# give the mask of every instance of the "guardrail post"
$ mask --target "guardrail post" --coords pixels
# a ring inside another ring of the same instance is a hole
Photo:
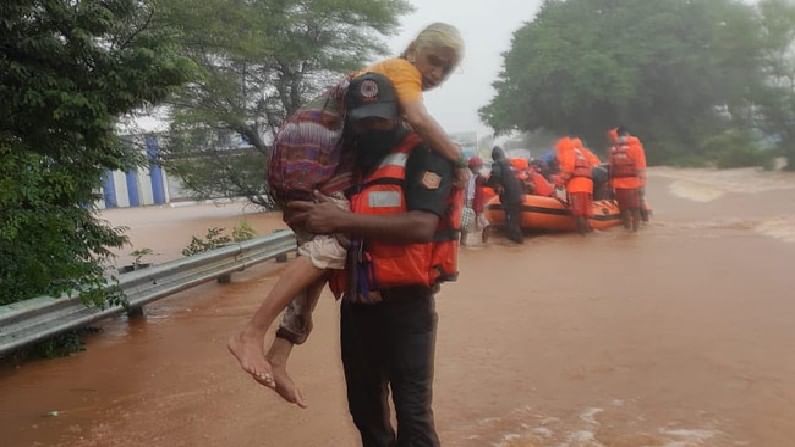
[[[222,275],[217,278],[217,282],[221,284],[226,284],[231,283],[231,274],[226,274]]]
[[[143,306],[136,306],[134,307],[129,307],[126,312],[128,320],[129,319],[135,319],[144,318],[145,314]]]
[[[288,255],[286,252],[275,257],[274,259],[276,263],[286,263],[288,260]],[[284,228],[280,229],[276,229],[271,232],[274,233],[278,233],[286,231],[290,231],[287,229],[282,229]]]

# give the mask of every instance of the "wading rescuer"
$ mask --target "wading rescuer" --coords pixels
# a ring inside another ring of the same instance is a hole
[[[563,137],[556,145],[561,172],[560,181],[565,185],[571,214],[575,219],[577,230],[581,235],[591,231],[589,219],[592,214],[593,190],[592,172],[593,162],[582,149],[577,147],[578,143],[573,138]]]
[[[592,200],[605,200],[609,188],[608,181],[607,169],[602,166],[602,162],[596,154],[583,144],[581,139],[575,137],[573,140],[575,147],[581,151],[588,160],[592,168]]]
[[[523,237],[521,227],[521,212],[523,193],[523,188],[520,182],[515,175],[501,147],[495,146],[492,152],[493,165],[488,184],[498,192],[500,197],[500,202],[504,210],[505,216],[505,227],[507,235],[511,240],[517,243],[523,243]]]
[[[345,270],[330,279],[333,292],[342,299],[341,322],[341,350],[350,412],[365,447],[439,446],[431,406],[437,316],[434,307],[434,295],[440,283],[455,278],[463,191],[453,187],[455,166],[427,148],[417,135],[400,126],[398,109],[393,88],[387,79],[376,73],[353,80],[349,90],[354,96],[350,111],[358,118],[351,123],[355,141],[355,185],[350,194],[351,212],[319,197],[319,202],[295,202],[288,204],[289,222],[320,234],[344,233],[351,238]],[[283,321],[269,356],[285,363],[294,341],[303,341],[307,334],[293,334],[283,328],[300,326]],[[390,388],[398,423],[397,432],[391,427],[388,400]],[[312,313],[312,307],[285,314],[285,318],[301,318],[301,313]]]
[[[644,150],[638,139],[631,136],[625,128],[621,127],[610,133],[615,142],[610,149],[609,162],[609,175],[614,194],[619,207],[625,228],[637,231],[643,218],[642,213],[643,206],[642,189],[645,185],[646,158]]]

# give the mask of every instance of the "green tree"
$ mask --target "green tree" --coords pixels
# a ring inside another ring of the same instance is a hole
[[[747,126],[752,115],[749,99],[750,90],[760,83],[758,23],[752,7],[735,0],[546,0],[534,20],[515,32],[510,49],[505,55],[504,68],[495,84],[497,95],[481,112],[482,118],[498,131],[547,129],[561,134],[568,133],[584,136],[590,144],[598,146],[605,142],[605,130],[622,123],[651,143],[650,160],[658,162],[699,150],[703,140],[732,126]]]
[[[158,4],[153,0],[4,0],[0,5],[0,305],[47,293],[53,295],[88,286],[87,295],[101,302],[103,296],[97,287],[103,284],[103,262],[111,255],[106,247],[119,247],[126,241],[121,232],[98,220],[92,205],[104,170],[124,167],[136,161],[133,153],[118,141],[113,129],[119,116],[145,104],[153,104],[163,99],[188,78],[193,64],[176,53],[173,29],[152,27]]]
[[[764,49],[764,58],[763,67],[768,78],[757,97],[763,119],[763,128],[778,138],[780,147],[788,160],[788,169],[795,169],[795,52],[795,2],[788,0],[761,0],[758,5],[762,22]]]
[[[184,29],[183,49],[202,69],[202,78],[182,90],[173,103],[173,120],[167,152],[170,168],[182,178],[186,185],[200,196],[245,196],[262,206],[270,206],[264,186],[265,164],[269,143],[284,119],[344,73],[356,69],[373,56],[387,51],[381,37],[396,31],[399,16],[411,10],[406,0],[210,0],[199,2],[188,0],[173,0],[168,21]],[[240,135],[253,149],[227,150],[224,143],[231,132]]]

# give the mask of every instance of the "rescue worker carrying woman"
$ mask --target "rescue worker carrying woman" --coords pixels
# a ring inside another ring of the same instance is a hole
[[[350,193],[350,212],[321,197],[318,202],[290,202],[288,223],[305,227],[315,234],[347,234],[350,238],[344,271],[335,271],[330,281],[331,290],[341,299],[341,350],[350,412],[364,447],[390,447],[399,446],[438,447],[440,443],[434,427],[432,404],[433,370],[437,317],[434,307],[434,295],[442,282],[454,280],[457,275],[457,256],[463,191],[453,186],[455,165],[430,149],[417,134],[401,125],[395,91],[387,77],[371,73],[353,79],[347,93],[355,157],[354,186]],[[398,424],[397,434],[390,421],[390,390]],[[283,355],[289,355],[290,346]]]

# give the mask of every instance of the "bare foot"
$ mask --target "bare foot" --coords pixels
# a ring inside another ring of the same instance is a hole
[[[263,345],[263,337],[251,336],[244,331],[228,340],[227,347],[230,352],[238,361],[242,369],[248,373],[259,383],[270,388],[275,388],[275,384],[271,367],[265,357]]]
[[[278,364],[273,364],[272,372],[275,383],[275,391],[284,399],[288,402],[298,405],[301,408],[306,409],[307,407],[300,389],[295,384],[287,372],[285,366]]]

